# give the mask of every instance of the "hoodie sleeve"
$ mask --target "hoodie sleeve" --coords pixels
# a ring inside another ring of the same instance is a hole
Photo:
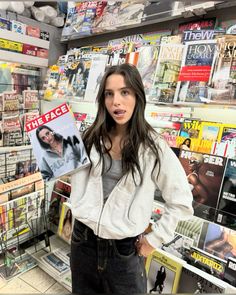
[[[84,164],[88,162],[88,158],[86,153],[85,148],[82,142],[80,142],[78,138],[74,135],[71,139],[71,137],[68,137],[66,141],[70,144],[73,150],[73,151],[77,157],[79,162],[83,164]]]
[[[53,172],[49,166],[45,158],[43,157],[39,168],[41,173],[44,180],[49,181],[53,176]]]
[[[152,230],[146,237],[148,241],[153,247],[158,248],[164,243],[170,242],[173,237],[175,229],[179,220],[186,220],[191,218],[193,214],[193,209],[192,205],[193,197],[187,179],[185,172],[177,157],[165,141],[160,138],[158,144],[160,148],[159,156],[160,160],[160,169],[156,169],[157,171],[155,177],[156,186],[161,191],[163,199],[165,200],[164,208],[164,212],[159,220],[152,225]]]

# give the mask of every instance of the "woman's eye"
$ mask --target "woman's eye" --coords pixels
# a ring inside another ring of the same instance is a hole
[[[112,96],[112,92],[105,92],[105,97],[109,97]]]
[[[129,94],[129,91],[127,90],[122,90],[121,94],[125,96]]]

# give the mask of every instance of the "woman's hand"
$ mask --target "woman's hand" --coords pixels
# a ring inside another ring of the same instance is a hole
[[[141,256],[147,257],[148,256],[156,249],[150,245],[147,240],[145,236],[141,235],[137,241],[136,247],[137,249],[138,254]]]

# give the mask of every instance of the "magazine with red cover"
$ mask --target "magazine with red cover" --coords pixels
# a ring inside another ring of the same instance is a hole
[[[174,102],[183,103],[201,103],[208,102],[208,82],[210,78],[211,71],[213,62],[214,54],[216,47],[216,40],[204,40],[202,41],[195,41],[187,42],[184,49],[181,67],[179,74],[178,79],[174,100]]]
[[[44,180],[47,181],[57,178],[63,175],[68,174],[76,170],[86,166],[90,163],[78,129],[77,128],[73,114],[66,103],[64,103],[35,119],[25,124],[29,136],[35,157],[41,173]]]

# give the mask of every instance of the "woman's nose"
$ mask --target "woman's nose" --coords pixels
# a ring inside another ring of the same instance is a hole
[[[113,101],[113,103],[115,106],[120,105],[120,95],[118,94],[114,94]]]

